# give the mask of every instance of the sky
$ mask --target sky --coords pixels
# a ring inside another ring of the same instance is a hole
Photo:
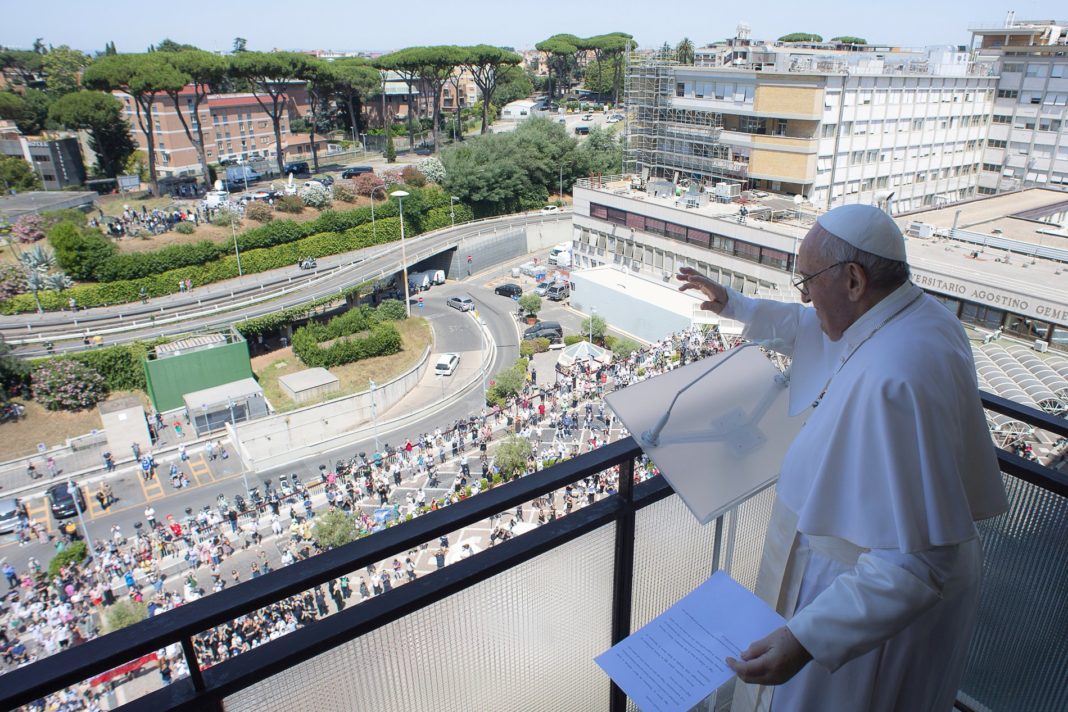
[[[536,0],[527,3],[514,0],[408,0],[398,3],[372,3],[365,0],[315,0],[307,5],[289,0],[185,0],[175,3],[146,0],[35,0],[0,0],[0,45],[28,49],[39,36],[49,45],[68,45],[92,54],[112,40],[120,53],[140,51],[165,38],[211,50],[230,50],[235,36],[246,38],[248,50],[289,50],[388,51],[414,45],[486,43],[523,50],[556,33],[571,33],[582,37],[619,31],[633,35],[641,47],[657,47],[689,37],[697,47],[734,35],[738,23],[747,22],[755,39],[773,39],[791,32],[814,32],[828,39],[842,34],[864,37],[869,43],[909,47],[968,44],[973,25],[1002,26],[1008,10],[1015,10],[1017,19],[1068,20],[1068,7],[1063,0],[1027,0],[1010,4],[985,0],[943,2],[920,0],[872,3],[855,0],[767,0],[758,4],[690,0],[672,5],[642,0]]]

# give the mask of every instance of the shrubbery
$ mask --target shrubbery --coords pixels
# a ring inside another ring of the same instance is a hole
[[[351,203],[355,202],[356,198],[356,194],[352,188],[340,182],[338,182],[333,185],[332,190],[333,199],[340,202]]]
[[[332,194],[327,188],[314,182],[302,187],[299,191],[299,196],[305,206],[316,208],[324,208],[330,205],[332,201]]]
[[[379,304],[376,310],[377,317],[381,321],[399,321],[407,318],[407,311],[404,304],[400,300],[394,299],[386,299]]]
[[[6,265],[0,265],[0,299],[7,299],[26,292],[26,280],[24,271],[16,266],[4,264]]]
[[[270,206],[261,202],[253,201],[248,204],[245,209],[245,216],[251,220],[261,223],[266,223],[271,222],[274,218],[274,211]]]
[[[353,181],[354,187],[358,195],[365,196],[370,196],[372,191],[379,186],[383,186],[384,182],[382,178],[372,172],[359,174]]]
[[[83,280],[93,278],[96,265],[111,258],[117,251],[117,247],[100,233],[95,231],[87,231],[77,224],[69,221],[63,221],[52,227],[48,234],[48,240],[54,250],[58,264],[71,278]]]
[[[222,207],[211,217],[210,222],[213,225],[219,227],[227,227],[231,225],[240,226],[241,222],[240,215],[236,214],[228,208]]]
[[[402,340],[394,324],[378,322],[374,311],[367,307],[355,307],[324,324],[312,322],[297,330],[293,335],[292,344],[294,352],[306,366],[328,368],[368,358],[396,353],[402,349]],[[362,338],[356,338],[351,335],[367,332]],[[331,341],[326,347],[321,344]]]
[[[47,360],[34,370],[31,377],[33,398],[49,410],[81,410],[94,406],[107,396],[107,387],[104,377],[94,369],[78,361],[63,359]]]
[[[88,554],[88,550],[86,542],[79,540],[68,545],[54,556],[49,563],[48,568],[49,579],[53,579],[59,575],[60,568],[69,566],[72,563],[79,563],[85,560]]]
[[[276,209],[281,212],[295,214],[303,212],[304,206],[303,200],[297,196],[284,196],[276,202]]]
[[[412,165],[407,165],[401,172],[402,181],[409,186],[422,187],[426,185],[427,181],[426,177],[419,169]]]
[[[16,219],[12,227],[11,234],[14,239],[19,242],[25,244],[35,242],[45,237],[45,223],[44,219],[37,215],[32,213],[28,213],[20,216]]]
[[[427,180],[440,184],[446,178],[446,171],[441,161],[435,157],[426,157],[417,164],[418,168]]]
[[[174,228],[175,232],[185,235],[193,234],[197,229],[193,223],[186,221],[181,221]]]

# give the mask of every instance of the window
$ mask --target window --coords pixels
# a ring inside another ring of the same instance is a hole
[[[1009,90],[999,89],[997,92],[997,98],[1003,98],[1014,99],[1018,97],[1018,91],[1014,90]]]
[[[1043,96],[1042,92],[1025,92],[1019,96],[1019,100],[1021,104],[1033,104],[1037,105],[1042,103]]]
[[[985,163],[982,165],[983,171],[994,172],[1000,172],[1001,166],[997,164]]]
[[[1040,118],[1038,124],[1038,129],[1044,131],[1059,131],[1061,127],[1061,121],[1056,119]]]
[[[834,136],[837,126],[834,124],[824,124],[821,128],[821,138],[829,138]]]
[[[706,247],[710,246],[711,236],[709,232],[690,228],[687,233],[687,241],[696,244]]]
[[[593,217],[601,218],[603,219],[607,218],[607,208],[604,206],[596,204],[591,204],[590,209],[590,215]]]
[[[1002,64],[1002,73],[1019,73],[1024,71],[1024,63],[1007,63]]]
[[[1048,65],[1042,64],[1028,64],[1025,77],[1045,78],[1048,71]]]
[[[994,114],[991,121],[995,124],[1010,124],[1012,121],[1012,117],[1008,115],[998,115]]]
[[[1065,64],[1055,64],[1050,68],[1050,72],[1049,76],[1052,78],[1063,78],[1065,75]]]
[[[1003,140],[999,140],[989,139],[986,145],[991,148],[1006,148],[1007,142]]]
[[[626,217],[627,213],[624,211],[612,208],[607,208],[607,220],[614,223],[622,225],[626,225]]]
[[[676,97],[685,97],[685,84],[680,82],[676,84]]]

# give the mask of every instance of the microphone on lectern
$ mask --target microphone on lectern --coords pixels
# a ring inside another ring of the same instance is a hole
[[[658,447],[660,443],[660,434],[665,427],[672,413],[673,408],[679,397],[683,393],[729,360],[737,353],[747,348],[755,346],[777,351],[786,344],[782,339],[774,338],[751,342],[732,349],[725,357],[718,361],[691,381],[677,392],[666,410],[653,427],[640,434],[641,445],[645,447]],[[783,375],[783,384],[788,383],[788,375]]]

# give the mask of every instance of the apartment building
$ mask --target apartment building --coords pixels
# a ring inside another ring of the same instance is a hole
[[[705,185],[727,182],[746,188],[798,195],[823,210],[847,203],[875,203],[892,195],[894,210],[907,210],[959,201],[976,193],[986,131],[997,85],[990,64],[974,63],[963,49],[942,48],[920,51],[857,52],[805,47],[754,46],[747,41],[727,51],[703,50],[697,54],[705,65],[682,65],[659,58],[637,58],[628,65],[626,98],[628,111],[626,170],[647,177],[687,180]]]
[[[310,154],[310,135],[290,133],[289,123],[292,119],[306,115],[310,107],[307,93],[302,84],[289,86],[285,102],[286,109],[281,122],[282,147],[276,146],[273,125],[270,117],[252,93],[211,95],[200,106],[199,115],[194,114],[194,93],[191,86],[179,94],[178,99],[182,106],[182,113],[195,137],[198,123],[203,127],[206,156],[210,164],[226,159],[254,160],[274,158],[280,149],[288,160]],[[153,103],[151,121],[144,117],[145,127],[154,132],[157,167],[160,176],[196,175],[200,173],[199,159],[195,147],[187,136],[174,104],[168,96],[159,96]],[[141,128],[133,98],[120,90],[113,94],[123,103],[125,115],[140,149],[147,152],[147,137]],[[325,150],[326,143],[317,138],[320,150]],[[261,97],[268,106],[270,101]]]
[[[32,136],[25,136],[18,130],[13,121],[0,121],[0,155],[20,158],[28,162],[40,179],[44,190],[53,191],[83,185],[86,179],[86,171],[79,141],[76,136],[69,134],[60,137]]]
[[[979,180],[979,192],[986,194],[1004,192],[1030,186],[1045,186],[1068,191],[1068,22],[1016,20],[1014,13],[1009,12],[1002,27],[972,27],[972,49],[977,60],[994,62],[998,80],[993,112]]]

